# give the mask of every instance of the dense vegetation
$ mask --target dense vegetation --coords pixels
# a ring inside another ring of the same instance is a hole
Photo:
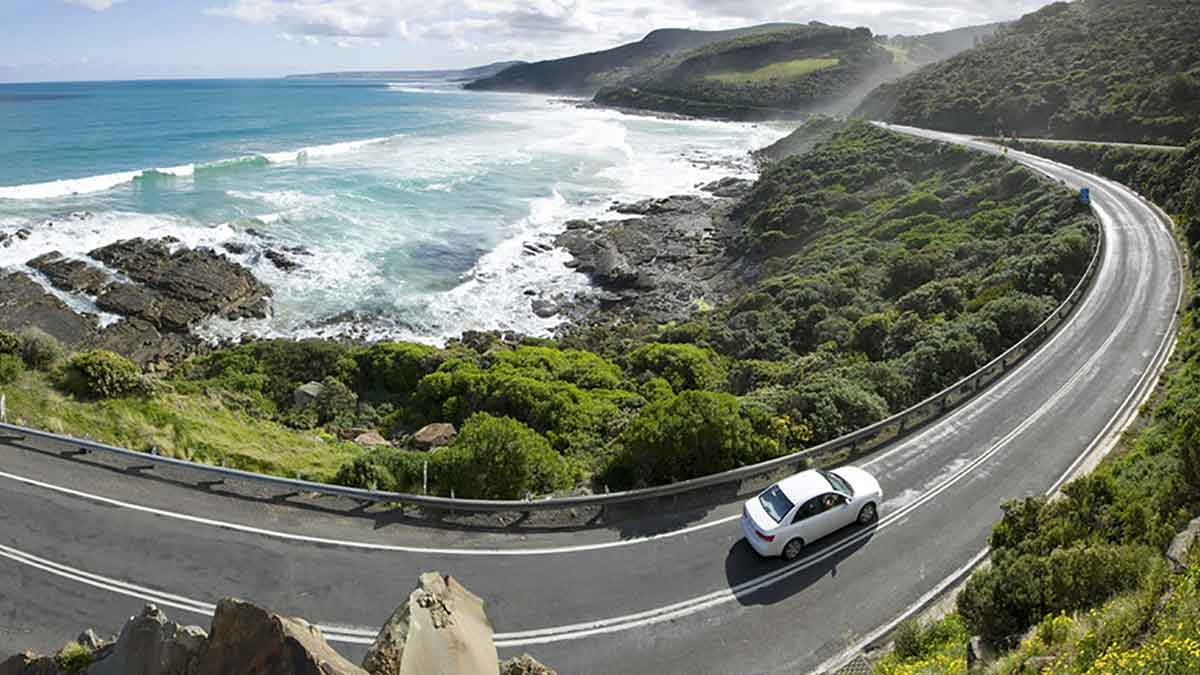
[[[112,441],[210,461],[397,491],[429,491],[466,497],[516,498],[570,489],[588,481],[615,489],[681,480],[764,460],[847,433],[896,412],[974,370],[1033,329],[1079,279],[1095,249],[1091,217],[1068,192],[1007,161],[855,124],[822,127],[823,139],[812,151],[776,162],[732,212],[744,231],[731,254],[750,276],[746,292],[725,306],[700,311],[687,323],[581,330],[559,342],[472,334],[441,348],[395,342],[361,346],[319,340],[254,342],[222,349],[185,363],[164,379],[148,382],[116,355],[96,351],[69,358],[31,356],[46,373],[18,373],[12,411],[53,417],[55,429],[109,436]],[[460,430],[452,445],[432,452],[415,450],[410,435],[430,423],[451,423]],[[41,337],[0,345],[0,353],[36,355],[54,351]],[[394,443],[369,449],[343,442],[374,431]],[[200,418],[207,415],[222,424],[221,432],[205,436]],[[47,382],[75,396],[44,392]]]
[[[878,43],[868,28],[848,29],[815,23],[802,27],[759,34],[716,43],[691,51],[658,67],[646,69],[615,87],[603,88],[596,96],[596,103],[707,116],[747,119],[795,116],[818,109],[830,109],[851,91],[883,78],[898,76],[891,53]]]
[[[974,574],[958,601],[958,614],[949,619],[1002,646],[1018,646],[989,669],[994,673],[1020,673],[1029,657],[1050,655],[1056,658],[1048,673],[1185,673],[1200,672],[1200,550],[1193,549],[1189,573],[1171,578],[1162,554],[1175,533],[1200,510],[1200,326],[1194,277],[1196,253],[1200,253],[1200,139],[1183,152],[1048,144],[1023,144],[1021,148],[1057,158],[1138,186],[1175,217],[1192,250],[1193,296],[1183,322],[1174,359],[1138,429],[1127,436],[1121,449],[1091,474],[1067,485],[1062,499],[1031,498],[1010,503],[991,537],[992,565]],[[949,649],[962,653],[960,632],[958,645],[934,644],[909,658],[892,658],[879,673],[914,673],[935,662],[950,666],[932,672],[966,672],[961,661],[944,661]]]
[[[1045,136],[1099,140],[1185,142],[1200,128],[1200,14],[1192,0],[1078,0],[1052,4],[1002,28],[994,39],[944,61],[926,67],[894,83],[882,85],[859,107],[859,114],[872,118],[966,133]]]

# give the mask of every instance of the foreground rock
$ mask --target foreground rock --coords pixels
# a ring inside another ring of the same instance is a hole
[[[147,605],[140,614],[130,619],[123,628],[115,644],[88,669],[88,675],[187,675],[194,672],[206,643],[207,636],[202,628],[194,626],[183,626],[169,621],[162,611],[153,605]]]
[[[101,640],[90,629],[54,656],[37,656],[27,652],[0,662],[0,675],[66,675],[67,671],[92,675],[465,675],[555,675],[553,671],[527,655],[499,664],[492,629],[481,600],[453,579],[433,572],[421,575],[418,586],[381,629],[361,668],[346,660],[326,642],[319,629],[301,619],[280,616],[241,600],[225,599],[217,605],[208,635],[202,628],[175,624],[151,604],[127,622],[115,642]]]
[[[364,659],[363,666],[373,675],[404,675],[499,674],[499,667],[492,628],[483,607],[483,601],[463,587],[453,578],[430,572],[421,575],[418,588],[412,592],[407,603],[401,605],[383,627]]]
[[[226,599],[219,603],[213,619],[211,634],[198,662],[194,675],[227,675],[238,673],[261,675],[365,675],[365,671],[348,661],[329,646],[317,628],[300,619],[282,617],[240,600]]]

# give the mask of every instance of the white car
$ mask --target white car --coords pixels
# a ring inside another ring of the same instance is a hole
[[[833,471],[808,470],[786,478],[745,503],[741,521],[744,536],[753,549],[764,557],[782,556],[785,560],[793,560],[799,556],[805,546],[856,522],[861,525],[870,525],[878,519],[878,509],[883,497],[879,482],[864,470],[856,467],[843,467]]]

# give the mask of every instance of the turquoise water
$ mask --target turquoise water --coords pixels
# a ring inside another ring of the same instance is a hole
[[[567,268],[563,251],[534,256],[522,253],[527,242],[550,242],[568,219],[603,215],[610,202],[694,191],[697,185],[725,175],[752,173],[745,153],[781,137],[784,129],[729,123],[669,121],[582,108],[541,96],[466,92],[447,82],[340,82],[265,80],[0,85],[0,233],[26,228],[32,235],[0,250],[0,267],[27,271],[26,261],[53,249],[73,257],[122,238],[174,236],[187,246],[247,245],[247,252],[229,256],[248,266],[275,291],[274,315],[267,320],[208,323],[200,332],[217,337],[246,333],[283,336],[355,334],[436,342],[470,329],[512,329],[544,335],[559,321],[534,316],[529,295],[588,293],[587,279]],[[274,247],[303,246],[313,255],[295,257],[304,267],[285,273],[261,256],[265,237]],[[96,312],[91,298],[58,294],[79,309]]]

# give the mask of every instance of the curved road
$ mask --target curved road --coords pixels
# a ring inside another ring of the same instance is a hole
[[[740,539],[737,503],[704,513],[648,518],[613,530],[514,535],[428,529],[392,522],[376,514],[345,515],[188,489],[133,472],[106,469],[28,444],[0,447],[0,656],[25,649],[52,650],[88,625],[112,633],[147,600],[155,601],[179,621],[206,624],[212,602],[232,594],[321,623],[343,651],[355,658],[391,610],[408,595],[419,572],[434,569],[455,575],[486,600],[503,656],[528,651],[565,673],[661,673],[800,672],[815,670],[863,640],[980,556],[1004,500],[1051,491],[1089,455],[1101,453],[1151,386],[1172,345],[1182,277],[1169,224],[1141,199],[1118,185],[1028,155],[1009,155],[1071,186],[1089,185],[1108,238],[1094,289],[1056,336],[989,390],[933,426],[862,461],[879,476],[887,499],[877,527],[845,531],[792,564],[758,559]],[[907,130],[994,153],[995,147],[957,136]]]

